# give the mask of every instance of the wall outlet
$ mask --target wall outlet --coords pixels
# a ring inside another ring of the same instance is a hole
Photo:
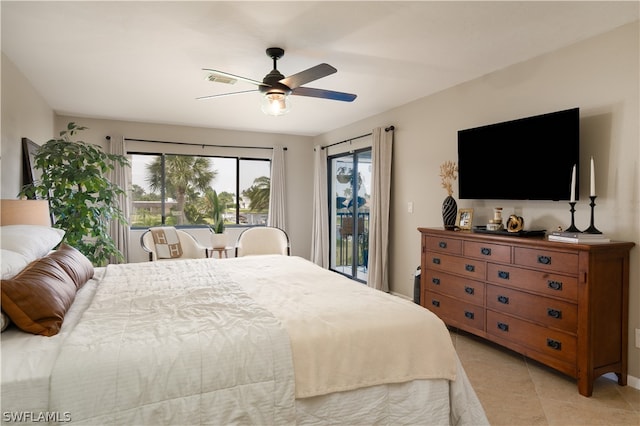
[[[635,331],[635,346],[640,349],[640,329],[636,328]]]

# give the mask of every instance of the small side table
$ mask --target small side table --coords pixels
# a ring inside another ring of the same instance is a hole
[[[207,257],[211,258],[215,257],[213,256],[214,252],[217,252],[218,256],[218,258],[222,258],[224,254],[224,258],[228,258],[228,251],[233,248],[231,247],[217,248],[207,248]]]

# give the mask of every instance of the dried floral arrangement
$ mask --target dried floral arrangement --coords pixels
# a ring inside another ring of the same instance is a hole
[[[452,196],[453,192],[452,184],[457,178],[458,167],[456,163],[452,161],[445,161],[440,167],[440,176],[442,180],[442,186],[447,192],[449,196]]]

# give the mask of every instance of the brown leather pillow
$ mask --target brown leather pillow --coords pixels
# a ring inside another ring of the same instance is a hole
[[[74,300],[77,290],[93,276],[93,267],[87,258],[74,248],[63,244],[60,249],[27,265],[25,269],[9,280],[2,280],[1,287],[1,299],[2,309],[9,317],[15,325],[24,331],[45,336],[52,336],[58,333],[62,324],[64,316]]]
[[[53,258],[65,271],[73,280],[76,285],[76,289],[80,289],[87,281],[93,277],[94,273],[94,269],[92,263],[79,251],[73,247],[66,244],[63,242],[57,250],[52,252],[47,256]]]

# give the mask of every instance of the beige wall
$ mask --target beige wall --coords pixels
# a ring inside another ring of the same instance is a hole
[[[588,188],[589,176],[589,157],[593,155],[596,163],[597,189],[596,226],[612,238],[640,243],[639,102],[639,31],[637,22],[609,33],[488,75],[315,138],[314,143],[327,144],[370,132],[373,127],[395,125],[392,193],[391,198],[390,280],[392,291],[413,297],[413,273],[420,262],[420,240],[417,226],[442,227],[441,205],[446,194],[440,185],[439,167],[445,160],[457,160],[457,131],[461,129],[574,107],[581,108],[581,183],[580,200],[577,206],[576,223],[580,229],[589,226]],[[520,201],[516,202],[458,200],[459,207],[471,207],[475,209],[474,223],[485,224],[492,215],[492,207],[503,206],[505,215],[517,212],[525,218],[527,228],[555,229],[559,226],[567,227],[570,219],[567,202]],[[640,328],[640,246],[631,251],[629,346],[630,375],[640,378],[640,351],[634,347],[634,328]],[[414,213],[407,213],[407,202],[414,202]]]
[[[54,135],[54,112],[34,89],[10,60],[3,53],[1,57],[2,62],[1,83],[2,96],[1,105],[1,135],[0,158],[1,198],[16,198],[21,186],[22,173],[21,138],[26,137],[39,144],[43,144]]]

